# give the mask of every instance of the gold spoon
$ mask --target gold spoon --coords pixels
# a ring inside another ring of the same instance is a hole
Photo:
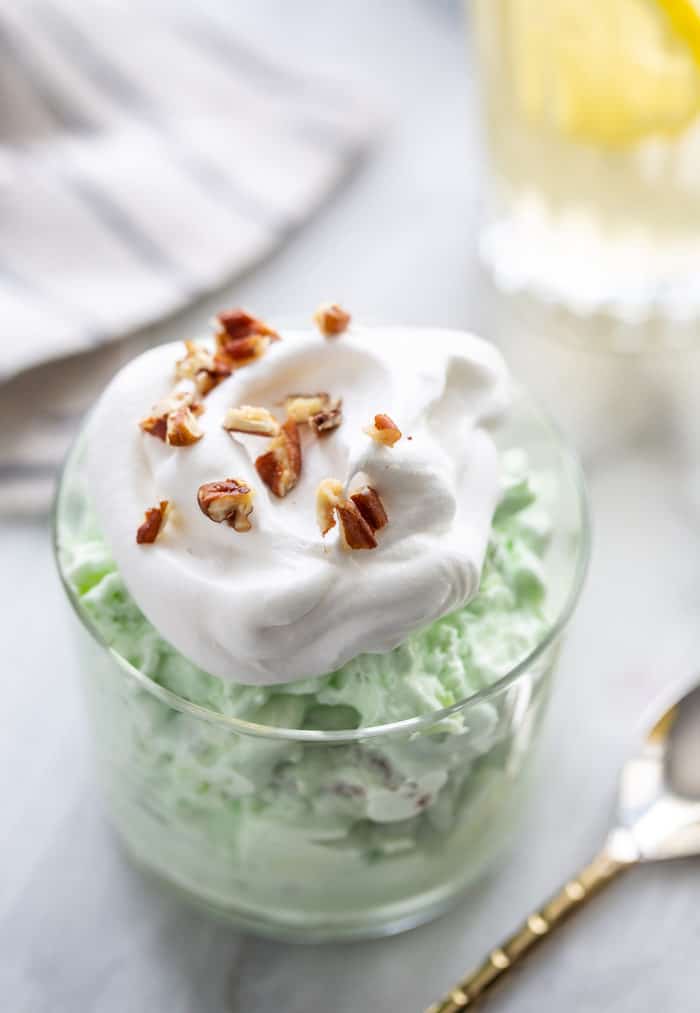
[[[453,1013],[472,1008],[484,994],[541,941],[599,890],[623,871],[641,862],[700,855],[700,684],[696,684],[660,715],[643,741],[639,752],[624,765],[621,776],[617,825],[609,834],[601,851],[577,876],[571,879],[539,910],[532,914],[510,938],[491,952],[483,964],[460,981],[445,998],[430,1006],[424,1013]]]

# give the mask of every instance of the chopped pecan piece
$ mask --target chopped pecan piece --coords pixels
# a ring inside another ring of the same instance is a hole
[[[152,415],[145,418],[139,423],[141,430],[165,442],[167,430],[167,415],[157,416],[152,414]]]
[[[321,304],[312,317],[322,333],[325,337],[337,336],[346,330],[352,317],[337,304],[333,303]]]
[[[244,532],[252,529],[249,517],[253,510],[254,491],[242,479],[228,478],[223,480],[206,483],[199,487],[197,497],[199,507],[207,517],[216,523],[225,522],[239,532]]]
[[[291,394],[285,400],[285,408],[288,416],[292,418],[299,424],[307,423],[317,435],[337,428],[342,422],[341,399],[332,399],[325,391],[314,394]]]
[[[200,395],[204,397],[213,389],[226,379],[231,376],[233,370],[230,364],[214,355],[213,368],[200,370],[195,377],[195,384]]]
[[[312,394],[290,394],[285,399],[284,404],[287,415],[299,424],[308,423],[311,417],[330,407],[332,403],[329,394],[324,391]]]
[[[176,362],[176,378],[193,380],[199,394],[204,397],[215,387],[230,375],[232,371],[231,367],[222,361],[218,361],[214,355],[201,345],[193,341],[185,341],[186,355]]]
[[[316,514],[319,527],[323,536],[336,525],[335,509],[344,499],[344,492],[342,483],[338,480],[331,478],[326,478],[319,484],[316,495]]]
[[[168,500],[159,502],[159,506],[145,510],[144,520],[137,530],[136,535],[136,542],[139,544],[151,544],[155,542],[160,532],[165,521],[168,507]]]
[[[335,526],[337,517],[340,523],[341,543],[348,549],[372,549],[378,545],[374,533],[385,526],[389,520],[380,497],[373,488],[366,486],[351,495],[349,499],[345,498],[342,483],[335,479],[330,478],[322,481],[317,489],[316,500],[316,513],[319,527],[323,536]]]
[[[341,405],[339,400],[335,406],[317,413],[309,419],[309,424],[312,430],[318,435],[331,431],[339,427],[343,420]]]
[[[200,371],[213,369],[214,363],[214,355],[203,346],[194,341],[184,340],[186,354],[182,358],[176,361],[175,373],[177,379],[194,379]]]
[[[279,339],[279,334],[263,321],[254,317],[243,309],[237,308],[217,314],[218,329],[215,335],[217,349],[215,359],[217,363],[232,370],[240,368],[256,360],[264,355],[271,341]]]
[[[235,340],[244,338],[253,335],[267,336],[275,340],[279,339],[279,334],[262,320],[254,317],[240,307],[219,313],[216,318],[220,329],[217,339],[220,335],[226,338]]]
[[[381,530],[388,522],[388,517],[382,501],[376,491],[371,486],[366,486],[350,496],[350,498],[357,508],[364,519],[369,525],[373,531]]]
[[[345,500],[336,506],[336,510],[340,526],[342,544],[345,548],[354,550],[361,549],[373,549],[378,545],[371,527],[362,515],[355,503],[350,500]]]
[[[167,416],[166,441],[169,445],[179,447],[192,445],[200,440],[204,434],[197,421],[195,414],[190,406],[182,406]]]
[[[280,427],[278,422],[266,408],[254,406],[245,405],[229,409],[223,420],[223,428],[231,432],[235,432],[273,437],[279,435]]]
[[[285,497],[295,486],[301,473],[302,459],[299,434],[296,422],[290,418],[281,426],[279,434],[272,440],[268,451],[256,459],[255,466],[260,477],[275,495],[281,498]]]
[[[391,418],[385,414],[378,414],[374,416],[374,424],[365,428],[364,432],[377,442],[390,447],[394,445],[401,437],[402,433]]]
[[[216,355],[215,360],[220,367],[227,368],[231,371],[241,368],[262,357],[267,350],[271,341],[270,337],[258,335],[251,335],[244,338],[225,341]]]
[[[203,434],[196,423],[195,416],[201,415],[204,410],[204,406],[196,402],[191,392],[175,392],[153,406],[151,415],[141,421],[139,425],[143,431],[175,446],[183,446],[190,445],[200,439]]]

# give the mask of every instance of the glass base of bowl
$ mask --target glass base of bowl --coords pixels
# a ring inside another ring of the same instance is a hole
[[[177,850],[166,857],[144,833],[144,824],[110,797],[107,812],[122,850],[130,862],[153,883],[183,901],[189,906],[237,930],[281,941],[305,943],[359,941],[397,934],[435,919],[458,904],[505,863],[517,846],[521,823],[531,796],[537,770],[537,749],[532,749],[511,785],[508,798],[484,799],[493,810],[490,819],[482,809],[482,832],[468,837],[461,834],[438,853],[424,855],[420,852],[389,859],[367,868],[365,875],[348,865],[349,889],[343,887],[345,900],[337,896],[333,904],[323,905],[328,890],[319,891],[315,876],[303,883],[310,870],[298,869],[297,883],[291,888],[287,877],[278,876],[278,886],[250,890],[248,898],[233,886],[237,877],[247,884],[248,872],[231,856],[228,873],[223,862],[217,875],[207,880],[201,866],[177,862]],[[380,882],[394,879],[394,889],[381,894]],[[215,854],[209,855],[206,876],[218,865]],[[420,871],[425,878],[421,889],[414,888]],[[269,881],[273,885],[275,870],[270,868]],[[329,883],[329,891],[338,888]]]
[[[472,876],[454,883],[446,883],[421,897],[420,907],[416,907],[415,896],[406,902],[389,905],[377,912],[372,919],[347,919],[341,914],[342,921],[331,920],[309,924],[303,920],[284,922],[271,913],[256,912],[219,903],[213,898],[208,899],[186,885],[168,877],[135,854],[126,841],[119,835],[121,849],[131,864],[156,888],[165,892],[190,908],[209,917],[218,923],[242,932],[274,941],[301,944],[310,944],[364,941],[397,935],[433,921],[468,899],[472,892],[496,875],[514,849],[516,840],[510,838]]]

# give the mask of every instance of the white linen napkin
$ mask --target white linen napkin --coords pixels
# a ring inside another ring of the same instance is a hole
[[[345,86],[258,51],[235,33],[235,4],[226,16],[202,13],[201,6],[118,0],[9,0],[0,7],[0,381],[0,421],[26,433],[19,446],[0,442],[0,514],[14,508],[33,481],[37,508],[46,507],[47,477],[66,441],[56,438],[55,426],[41,436],[34,418],[29,440],[21,416],[27,381],[7,383],[27,367],[100,347],[172,312],[238,274],[268,254],[318,206],[366,148],[379,122],[373,106]]]

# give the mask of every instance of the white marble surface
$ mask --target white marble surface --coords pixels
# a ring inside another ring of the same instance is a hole
[[[697,433],[689,405],[698,370],[695,361],[637,364],[563,351],[500,310],[477,272],[473,249],[478,174],[474,127],[469,118],[470,79],[460,30],[447,4],[422,0],[252,2],[236,4],[236,16],[255,36],[285,42],[311,61],[351,68],[385,95],[391,121],[382,149],[338,198],[278,256],[219,297],[152,333],[157,338],[199,326],[217,303],[239,299],[268,314],[311,307],[321,298],[340,298],[362,316],[478,326],[504,342],[528,378],[582,442],[587,459],[595,522],[595,548],[590,578],[566,646],[543,746],[535,795],[514,858],[498,879],[484,884],[455,911],[432,925],[381,943],[306,948],[256,940],[214,925],[156,893],[123,861],[100,811],[63,602],[53,567],[45,523],[4,521],[0,534],[0,602],[4,681],[0,751],[0,844],[4,870],[0,886],[0,1008],[11,1013],[358,1013],[371,1010],[417,1013],[597,848],[610,817],[616,772],[656,691],[695,666],[700,598],[700,529],[696,491]],[[551,941],[488,1006],[504,1013],[643,1013],[648,1010],[690,1011],[698,1008],[699,864],[688,861],[633,871]],[[28,394],[42,386],[30,378]]]

